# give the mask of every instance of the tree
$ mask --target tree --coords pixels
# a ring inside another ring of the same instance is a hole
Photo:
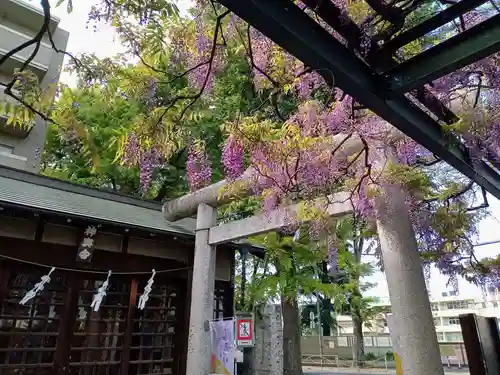
[[[197,155],[189,145],[192,139],[204,139],[203,146],[211,160],[221,160],[220,144],[224,140],[219,126],[238,111],[247,112],[252,108],[252,87],[248,72],[248,63],[238,55],[232,56],[232,64],[227,67],[225,74],[213,82],[213,94],[210,101],[210,108],[203,107],[183,123],[176,131],[173,145],[169,140],[173,130],[170,126],[157,129],[157,123],[151,124],[153,128],[141,128],[150,111],[162,109],[169,86],[150,73],[150,69],[161,70],[168,61],[168,51],[164,51],[150,68],[139,62],[135,67],[118,59],[108,59],[101,61],[92,56],[85,56],[86,64],[101,72],[98,76],[88,76],[88,70],[79,71],[77,67],[69,67],[78,72],[79,82],[77,90],[64,87],[52,117],[54,121],[50,128],[43,166],[44,173],[99,187],[113,187],[122,192],[146,198],[161,200],[178,196],[188,191],[188,181],[186,177],[186,160]],[[216,181],[224,177],[221,163],[213,162],[210,166],[212,179]],[[151,140],[156,138],[165,139],[167,145],[159,152]],[[166,75],[162,80],[171,80],[176,75],[174,70]],[[175,83],[181,88],[186,86],[187,80]],[[109,178],[119,179],[123,176],[125,180],[112,182]],[[123,94],[117,96],[116,90]]]
[[[64,90],[58,102],[58,109],[54,116],[56,123],[50,125],[42,160],[42,173],[49,175],[63,177],[71,181],[101,188],[109,188],[115,191],[128,192],[134,194],[138,189],[138,173],[113,162],[116,157],[118,146],[115,140],[116,136],[130,125],[130,121],[139,111],[138,107],[120,97],[115,97],[112,103],[104,101],[98,88],[92,87],[88,89]]]
[[[148,189],[141,189],[144,184],[144,172],[135,167],[131,167],[115,162],[120,148],[120,138],[129,132],[134,119],[145,111],[141,104],[121,96],[114,96],[108,100],[103,96],[102,89],[94,86],[73,89],[65,88],[57,104],[57,110],[54,114],[55,123],[50,125],[42,161],[42,173],[92,187],[105,188],[118,192],[145,198],[162,200],[165,196],[174,197],[187,191],[187,183],[185,179],[185,152],[181,150],[163,163],[161,170],[158,170],[153,183],[147,182]]]
[[[463,260],[471,252],[470,235],[474,233],[476,219],[470,206],[473,186],[465,179],[438,184],[430,179],[429,163],[440,162],[405,137],[387,138],[388,124],[357,104],[356,99],[329,89],[325,72],[312,71],[218,4],[207,1],[198,1],[189,19],[181,19],[175,6],[166,1],[145,3],[129,0],[112,3],[100,1],[90,12],[91,21],[110,21],[116,27],[130,53],[139,59],[141,68],[125,75],[124,64],[112,59],[97,60],[94,56],[70,56],[72,68],[79,73],[84,84],[106,83],[107,95],[124,95],[145,102],[151,92],[159,89],[162,93],[145,116],[138,116],[124,145],[136,151],[134,162],[142,165],[144,180],[148,181],[158,159],[167,159],[188,147],[188,171],[192,189],[213,181],[211,163],[218,163],[217,155],[208,155],[202,134],[196,133],[196,127],[182,126],[195,119],[204,120],[211,105],[216,78],[222,75],[234,55],[246,59],[251,68],[254,86],[263,96],[266,109],[258,107],[250,113],[235,112],[228,119],[223,131],[230,133],[225,153],[224,168],[228,176],[237,177],[245,162],[267,175],[253,179],[254,190],[260,194],[268,209],[298,199],[309,203],[315,198],[343,189],[351,189],[359,212],[368,217],[373,214],[373,202],[380,195],[378,185],[397,182],[406,188],[417,232],[442,236],[436,228],[436,215],[468,217],[465,221],[452,220],[453,224],[463,226],[447,232],[464,232],[464,236],[435,241],[438,264],[444,272],[464,274],[476,260]],[[497,84],[495,55],[434,82],[432,87],[424,88],[426,98],[437,98],[453,106],[460,101],[464,103],[460,121],[443,127],[454,140],[464,139],[472,154],[496,164],[498,126],[493,122]],[[6,92],[20,103],[19,107],[9,109],[17,122],[36,114],[53,122],[51,102],[55,89],[39,90],[36,78],[25,66],[6,85]],[[348,47],[368,59],[375,43],[391,39],[402,25],[373,24],[374,14],[366,4],[356,2],[351,5],[339,3],[340,13],[352,30],[358,29],[363,37],[355,41],[347,35]],[[460,32],[495,12],[493,5],[484,7],[455,27],[448,25],[404,48],[398,58],[407,58],[444,39],[449,32]],[[363,149],[354,156],[337,152],[330,157],[328,150],[335,150],[345,139],[355,137],[363,142]],[[397,162],[376,166],[382,154],[395,148],[398,155]],[[419,11],[426,16],[435,6],[433,1],[414,12],[404,13],[412,23]],[[37,45],[50,30],[46,24],[30,44]],[[297,5],[314,18],[316,10],[300,0]],[[48,1],[42,1],[44,14],[51,14]],[[339,37],[330,27],[318,19],[319,24]],[[67,7],[71,11],[72,1],[62,1]],[[2,57],[0,65],[6,60],[13,52]],[[284,122],[286,126],[277,130],[276,125]],[[265,159],[273,161],[265,165]]]
[[[384,307],[376,305],[377,298],[363,296],[364,292],[374,287],[373,284],[362,282],[361,278],[367,277],[372,275],[374,271],[373,267],[368,263],[362,263],[356,260],[354,254],[353,259],[348,259],[344,268],[349,277],[350,282],[345,285],[344,293],[347,297],[345,301],[340,300],[340,306],[337,307],[343,315],[347,315],[351,317],[353,325],[353,335],[354,339],[353,346],[353,359],[358,366],[362,365],[365,358],[364,341],[364,327],[371,328],[374,321],[381,318],[382,313],[387,312]]]
[[[252,241],[266,247],[266,260],[262,268],[257,266],[253,268],[252,282],[248,286],[249,300],[253,308],[262,304],[266,304],[274,300],[281,301],[283,321],[284,374],[302,374],[301,352],[300,345],[300,331],[301,323],[298,299],[298,295],[329,297],[338,297],[342,290],[336,285],[323,283],[318,276],[318,266],[326,257],[326,247],[317,247],[306,237],[299,240],[277,233],[272,233],[256,238]]]
[[[98,85],[107,101],[118,93],[148,108],[134,117],[118,151],[119,159],[132,168],[139,168],[145,190],[149,189],[153,174],[162,169],[163,162],[187,149],[187,179],[191,189],[195,190],[221,178],[223,170],[237,192],[246,182],[266,212],[299,201],[303,203],[299,215],[290,219],[289,234],[311,222],[311,240],[327,242],[330,250],[330,268],[336,268],[339,257],[336,235],[331,230],[334,226],[324,213],[328,198],[340,191],[348,191],[357,216],[368,222],[376,219],[375,201],[389,199],[380,188],[390,183],[404,187],[423,258],[429,263],[433,262],[453,280],[457,275],[466,275],[472,282],[497,283],[497,279],[488,277],[497,266],[495,262],[480,262],[475,259],[473,243],[486,201],[474,204],[480,189],[463,177],[452,176],[442,167],[437,175],[435,166],[443,163],[408,138],[394,132],[387,123],[359,104],[356,99],[334,88],[331,75],[305,66],[219,4],[204,0],[197,1],[190,18],[181,19],[172,4],[163,0],[151,2],[124,0],[116,2],[99,2],[90,15],[92,20],[107,20],[115,25],[130,53],[140,61],[132,70],[120,59],[99,60],[92,56],[71,57],[72,67],[80,76],[82,85]],[[496,56],[492,56],[440,79],[410,95],[415,105],[438,117],[442,115],[444,103],[456,108],[458,103],[463,103],[459,121],[442,126],[451,142],[464,143],[473,159],[484,159],[499,169],[499,128],[495,120],[499,81]],[[380,17],[363,2],[339,2],[335,5],[340,18],[336,30],[320,19],[310,1],[297,1],[297,5],[362,59],[373,65],[373,51],[396,35],[406,26],[404,22],[392,23]],[[15,109],[9,108],[16,122],[36,114],[52,122],[52,100],[55,90],[41,91],[34,76],[24,66],[7,84],[6,92],[21,104]],[[406,59],[445,39],[449,32],[460,32],[495,12],[493,4],[475,11],[455,25],[444,27],[389,56],[392,63]],[[223,107],[217,100],[218,85],[235,65],[235,59],[248,74],[228,102],[230,111],[219,117],[213,116],[212,109]],[[418,4],[397,3],[389,5],[400,19],[414,21]],[[282,278],[280,285],[285,303],[295,304],[286,292],[288,287],[297,283]],[[237,180],[248,165],[254,172],[247,182]],[[345,148],[353,138],[362,146],[353,152],[345,152]],[[30,44],[39,45],[43,36],[51,32],[45,24],[40,34]],[[353,36],[340,31],[339,25],[346,25],[358,34]],[[51,12],[48,1],[42,0],[45,16]],[[433,9],[435,2],[425,2],[424,10]],[[59,2],[71,9],[71,0]],[[211,119],[212,128],[200,127]],[[288,270],[276,264],[283,276]],[[224,142],[219,152],[213,146]]]

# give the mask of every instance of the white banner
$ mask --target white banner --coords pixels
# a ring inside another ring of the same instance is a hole
[[[234,357],[235,349],[234,326],[235,326],[234,319],[215,321],[210,322],[211,348],[211,374],[224,375],[235,375],[235,368]]]

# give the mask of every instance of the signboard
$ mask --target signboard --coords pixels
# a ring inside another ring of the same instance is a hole
[[[80,241],[77,253],[77,262],[85,262],[90,263],[92,258],[93,252],[95,249],[95,239],[97,232],[97,228],[94,226],[88,226],[85,230],[82,237],[81,241]]]
[[[211,365],[210,374],[223,375],[235,375],[235,369],[234,356],[235,352],[234,337],[234,319],[224,320],[210,322],[211,348]]]
[[[243,314],[236,317],[236,343],[238,347],[254,347],[254,324],[253,314]]]

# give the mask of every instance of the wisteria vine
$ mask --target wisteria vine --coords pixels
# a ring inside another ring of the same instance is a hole
[[[128,92],[118,92],[124,97],[139,96],[149,115],[137,119],[136,130],[124,135],[121,163],[139,167],[141,188],[146,192],[154,179],[154,172],[162,167],[174,148],[188,147],[186,170],[190,189],[194,191],[212,183],[212,162],[208,157],[203,140],[193,140],[193,131],[179,130],[194,111],[196,104],[208,108],[216,79],[224,74],[230,54],[243,54],[251,70],[255,94],[265,99],[259,107],[230,124],[223,124],[228,137],[222,147],[222,163],[228,180],[236,182],[248,166],[254,171],[250,181],[252,191],[261,198],[266,212],[301,200],[308,209],[296,223],[307,220],[318,235],[328,230],[328,221],[314,202],[321,197],[323,204],[340,191],[349,191],[356,216],[369,223],[376,215],[375,202],[381,195],[380,184],[397,183],[404,188],[420,251],[427,264],[433,263],[456,284],[456,275],[461,275],[474,282],[499,286],[500,261],[481,262],[474,258],[474,241],[477,237],[477,227],[487,203],[478,187],[460,175],[445,173],[447,167],[410,139],[394,131],[389,124],[363,107],[353,98],[337,89],[332,89],[324,78],[326,73],[312,70],[216,2],[209,0],[197,0],[190,18],[181,19],[175,6],[170,1],[97,2],[89,14],[89,22],[113,22],[131,53],[137,57],[144,71],[137,77],[130,76],[121,61],[68,54],[73,69],[87,86],[107,86],[112,75],[130,81]],[[431,83],[409,95],[431,115],[441,114],[444,103],[459,116],[459,122],[441,121],[443,129],[462,141],[468,148],[473,159],[486,161],[500,170],[500,123],[498,114],[500,75],[498,68],[499,55],[495,54]],[[376,13],[365,4],[341,0],[327,1],[338,10],[336,28],[319,17],[318,8],[323,5],[313,0],[295,1],[302,10],[360,58],[377,67],[403,61],[441,41],[451,34],[463,32],[497,13],[494,6],[479,8],[459,17],[458,22],[445,25],[424,40],[393,52],[388,58],[377,59],[377,54],[392,37],[406,27],[404,18],[424,2],[382,4]],[[49,121],[52,100],[40,100],[48,95],[29,83],[32,77],[25,71],[31,58],[6,86],[6,92],[33,113]],[[295,103],[295,110],[284,114],[279,101],[283,97]],[[48,26],[44,24],[43,30],[29,45],[39,45],[47,32],[55,48]],[[336,268],[337,250],[334,241],[329,245],[332,267]],[[268,104],[272,105],[273,113],[258,111]],[[354,140],[363,146],[347,152]],[[44,15],[50,14],[50,6],[43,0]],[[404,22],[394,22],[400,16]]]

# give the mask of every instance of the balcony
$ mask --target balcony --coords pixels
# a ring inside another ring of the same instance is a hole
[[[3,113],[3,108],[0,112],[0,133],[6,134],[14,137],[19,139],[23,139],[27,137],[31,131],[32,127],[24,127],[14,126],[10,124],[7,124],[7,117]],[[0,84],[0,103],[10,102],[12,104],[18,104],[15,100],[4,93],[5,86]]]
[[[26,168],[27,158],[9,153],[7,152],[0,151],[0,165],[1,165],[21,170],[25,170]]]
[[[8,102],[12,104],[16,104],[16,100],[9,96],[4,93],[6,86],[5,86],[0,83],[0,103]],[[14,94],[14,90],[12,90],[13,92]]]
[[[8,135],[19,139],[23,139],[27,137],[30,133],[32,129],[32,127],[25,127],[15,126],[11,124],[7,124],[7,119],[4,115],[0,115],[0,133],[6,134]]]
[[[7,26],[3,24],[0,24],[0,55],[4,55],[11,50],[31,39],[31,37]],[[42,42],[39,50],[35,57],[30,64],[30,68],[38,75],[43,76],[48,69],[54,52],[49,44]],[[31,54],[34,51],[35,45],[32,45],[14,55],[10,60],[10,64],[6,65],[6,68],[10,70],[9,75],[13,72],[13,68],[21,67],[24,62]]]
[[[10,20],[23,27],[36,33],[40,28],[44,21],[43,12],[41,8],[31,4],[27,1],[19,0],[0,0],[0,18]],[[49,27],[53,33],[61,20],[57,17],[52,15],[51,17]]]

